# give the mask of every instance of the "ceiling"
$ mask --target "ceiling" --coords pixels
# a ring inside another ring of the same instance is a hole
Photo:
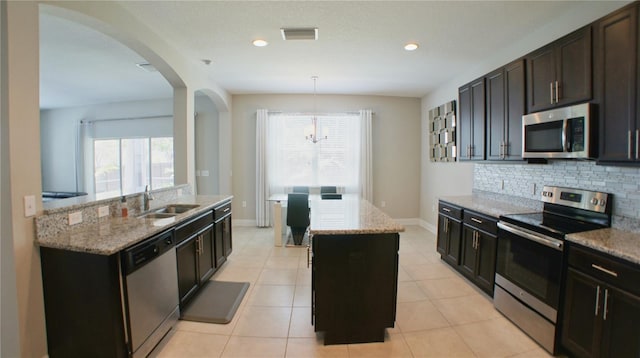
[[[477,61],[510,45],[554,19],[589,3],[570,1],[286,1],[119,1],[121,5],[191,61],[198,62],[209,77],[220,87],[232,94],[265,93],[313,93],[312,76],[318,76],[317,93],[422,97],[463,70],[473,67]],[[145,60],[131,50],[107,36],[83,26],[51,15],[41,14],[41,107],[49,108],[131,100],[172,97],[172,88],[160,74],[145,72],[134,65]],[[279,33],[281,27],[317,27],[320,33],[317,41],[284,41]],[[402,49],[407,42],[417,42],[421,47],[411,53]],[[251,41],[258,38],[267,40],[270,45],[260,48],[252,46]],[[211,65],[200,63],[201,59],[211,59]]]

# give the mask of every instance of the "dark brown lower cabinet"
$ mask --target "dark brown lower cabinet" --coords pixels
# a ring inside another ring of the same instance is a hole
[[[186,223],[176,227],[175,231],[177,244],[176,249],[178,277],[178,288],[181,308],[183,308],[197,292],[200,287],[214,274],[217,268],[215,257],[215,249],[213,223],[213,212],[210,211],[191,220]]]
[[[399,233],[384,234],[322,235],[314,235],[312,241],[313,258],[312,265],[312,318],[316,332],[324,331],[324,344],[339,344],[373,342],[384,342],[385,328],[394,327],[396,314],[399,238]]]
[[[465,211],[462,232],[461,255],[460,260],[459,271],[489,295],[493,296],[495,277],[497,242],[497,220],[471,211]]]
[[[571,246],[569,256],[570,266],[567,270],[562,335],[562,346],[574,357],[640,357],[640,299],[637,282],[640,277],[640,268],[618,262],[588,251],[577,250]],[[630,292],[624,286],[629,282],[635,292]]]
[[[442,260],[455,267],[459,264],[461,240],[461,231],[462,225],[461,221],[462,215],[462,209],[454,205],[441,201],[440,200],[439,209],[437,235],[437,250],[441,255]]]

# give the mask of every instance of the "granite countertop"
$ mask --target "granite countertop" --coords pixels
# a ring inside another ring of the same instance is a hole
[[[170,204],[197,204],[199,207],[166,219],[157,219],[139,218],[135,216],[123,217],[107,217],[99,219],[97,223],[84,226],[77,229],[72,229],[51,237],[44,235],[37,238],[36,242],[37,246],[104,255],[110,255],[118,252],[149,237],[168,229],[192,217],[205,212],[233,198],[229,195],[201,196],[185,195],[163,205],[158,205],[157,208]]]
[[[566,240],[597,250],[628,261],[640,265],[640,234],[612,228],[602,229],[578,233],[568,234]]]
[[[517,198],[517,204],[507,201],[513,197],[505,196],[505,200],[498,200],[497,197],[474,193],[473,195],[459,196],[444,196],[439,199],[452,204],[497,218],[502,215],[538,212],[542,210],[542,205],[540,201],[523,198]]]
[[[315,199],[310,201],[311,215],[310,234],[332,235],[396,233],[404,231],[404,227],[394,221],[386,214],[367,201],[361,199],[356,195],[343,195],[343,200],[327,200]]]

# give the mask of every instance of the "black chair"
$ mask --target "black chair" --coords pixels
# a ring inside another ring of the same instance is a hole
[[[321,199],[324,200],[341,200],[342,198],[342,194],[332,193],[323,193],[325,194],[321,194]]]
[[[335,186],[321,186],[320,191],[321,194],[330,193],[337,193],[337,187]]]
[[[302,193],[292,193],[288,194],[287,211],[287,224],[291,229],[293,239],[295,245],[301,245],[306,231],[310,224],[308,194]]]
[[[293,193],[302,193],[309,194],[309,187],[307,186],[294,186],[293,189]]]

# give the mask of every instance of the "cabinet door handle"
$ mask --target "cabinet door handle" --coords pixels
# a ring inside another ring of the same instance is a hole
[[[479,223],[477,224],[481,224],[484,222],[481,220],[473,217],[470,219],[474,222]]]
[[[599,308],[599,302],[600,290],[600,286],[598,285],[597,287],[596,294],[595,311],[594,316],[598,316]]]
[[[632,138],[631,130],[629,130],[628,133],[628,159],[632,159],[631,152],[631,147],[632,141],[631,136]]]
[[[608,306],[608,289],[605,289],[604,292],[605,293],[604,295],[603,320],[605,320],[605,322],[607,318]]]
[[[607,269],[599,265],[595,264],[591,264],[591,267],[595,269],[610,275],[614,277],[618,277],[618,276],[617,272]]]
[[[559,85],[557,79],[555,82],[555,103],[558,103],[559,101]]]
[[[444,220],[443,223],[444,233],[447,233],[448,231],[448,218],[447,219],[446,217],[442,219]]]
[[[640,159],[640,155],[637,154],[640,153],[640,151],[638,151],[638,147],[640,147],[640,129],[636,129],[636,159]]]
[[[554,102],[553,86],[553,82],[550,82],[550,104],[553,104]]]

